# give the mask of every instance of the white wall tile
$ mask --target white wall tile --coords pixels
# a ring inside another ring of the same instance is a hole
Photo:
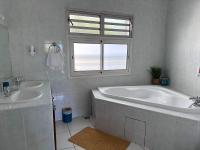
[[[65,99],[65,106],[69,106],[73,108],[73,116],[87,115],[90,111],[89,101],[90,97],[90,89],[100,86],[119,85],[125,85],[148,84],[150,83],[150,76],[147,70],[150,66],[155,65],[163,66],[164,64],[165,28],[167,8],[167,1],[163,0],[153,0],[149,1],[143,0],[117,0],[114,4],[112,0],[103,0],[99,1],[89,0],[81,0],[77,1],[69,0],[59,0],[59,2],[52,0],[11,0],[8,11],[9,14],[8,21],[10,36],[10,46],[13,70],[13,74],[16,75],[23,74],[26,80],[42,80],[47,79],[45,63],[45,59],[46,55],[44,51],[44,45],[45,41],[61,41],[64,46],[64,50],[66,54],[66,76],[59,73],[49,73],[49,78],[52,84],[52,87],[58,88],[53,90],[59,93],[64,93]],[[133,60],[132,67],[132,74],[128,76],[119,76],[92,78],[68,79],[67,77],[69,72],[68,67],[68,38],[66,31],[65,8],[71,8],[84,9],[88,11],[105,11],[132,15],[135,17],[134,26],[134,41],[132,47]],[[27,47],[32,44],[39,49],[38,54],[34,57],[29,56],[27,52]]]
[[[125,134],[124,132],[126,139],[130,140],[128,141],[133,141],[137,144],[141,145],[143,148],[145,145],[145,140],[146,132],[145,134],[146,129],[146,125],[145,122],[133,119],[134,118],[128,118],[127,116],[124,129],[125,131],[124,130]]]
[[[200,21],[200,14],[199,16],[200,11],[199,6],[200,8],[200,1],[196,0],[189,0],[191,1],[183,0],[175,0],[169,2],[168,17],[167,21],[168,23],[167,28],[166,57],[166,67],[169,73],[169,77],[171,78],[171,87],[174,89],[189,95],[194,96],[199,95],[200,87],[200,79],[197,75],[197,69],[200,65],[200,35],[198,34],[200,30],[199,25],[200,27],[199,19]]]

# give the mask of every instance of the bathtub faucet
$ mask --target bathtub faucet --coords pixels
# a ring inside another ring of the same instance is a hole
[[[190,100],[191,100],[195,103],[192,105],[200,106],[200,97],[198,96],[196,97],[191,97]]]

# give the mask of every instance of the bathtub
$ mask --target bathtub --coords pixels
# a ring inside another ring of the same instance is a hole
[[[103,96],[119,100],[126,101],[134,103],[142,104],[144,105],[157,107],[180,112],[189,113],[200,113],[200,107],[197,107],[193,106],[193,101],[188,98],[190,97],[180,93],[179,93],[169,89],[158,86],[120,86],[116,87],[99,87],[98,90]]]
[[[152,86],[127,86],[105,87],[101,87],[92,90],[92,114],[93,124],[96,128],[105,132],[112,135],[122,138],[135,143],[139,145],[144,149],[157,150],[200,150],[200,107],[196,107],[192,105],[193,101],[189,99],[189,96],[176,92],[167,88],[162,87],[158,86]]]

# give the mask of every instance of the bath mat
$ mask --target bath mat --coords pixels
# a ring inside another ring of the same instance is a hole
[[[69,141],[87,150],[126,150],[130,142],[127,141],[111,135],[105,133],[97,129],[91,128],[92,127],[87,127],[85,128],[70,138]]]

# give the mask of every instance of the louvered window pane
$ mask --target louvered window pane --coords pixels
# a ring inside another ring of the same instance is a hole
[[[80,20],[85,21],[83,20],[87,21],[91,21],[100,22],[100,17],[98,16],[88,16],[90,15],[86,16],[88,15],[78,14],[71,14],[69,15],[70,19]]]
[[[130,24],[130,21],[129,20],[119,19],[106,18],[105,17],[104,22],[109,23],[113,23],[126,24]]]
[[[129,25],[125,26],[121,25],[122,26],[118,25],[113,25],[105,24],[104,28],[105,27],[107,29],[115,29],[128,30],[129,32],[130,28]]]
[[[70,31],[72,33],[77,33],[90,34],[100,34],[100,31],[98,30],[93,30],[83,29],[71,28]]]
[[[69,21],[70,33],[74,33],[89,34],[95,34],[99,35],[100,33],[100,17],[98,16],[94,16],[83,14],[70,14],[69,17]]]
[[[129,36],[130,33],[129,32],[125,32],[111,31],[104,31],[104,34],[107,35],[114,35],[118,36],[116,35],[121,36]]]
[[[77,22],[73,21],[73,26],[71,23],[70,25],[71,27],[75,26],[73,27],[88,27],[95,28],[99,29],[100,28],[100,24],[91,23],[87,23]]]
[[[120,19],[108,18],[104,18],[104,35],[122,36],[132,37],[131,36],[131,23],[130,19]]]

